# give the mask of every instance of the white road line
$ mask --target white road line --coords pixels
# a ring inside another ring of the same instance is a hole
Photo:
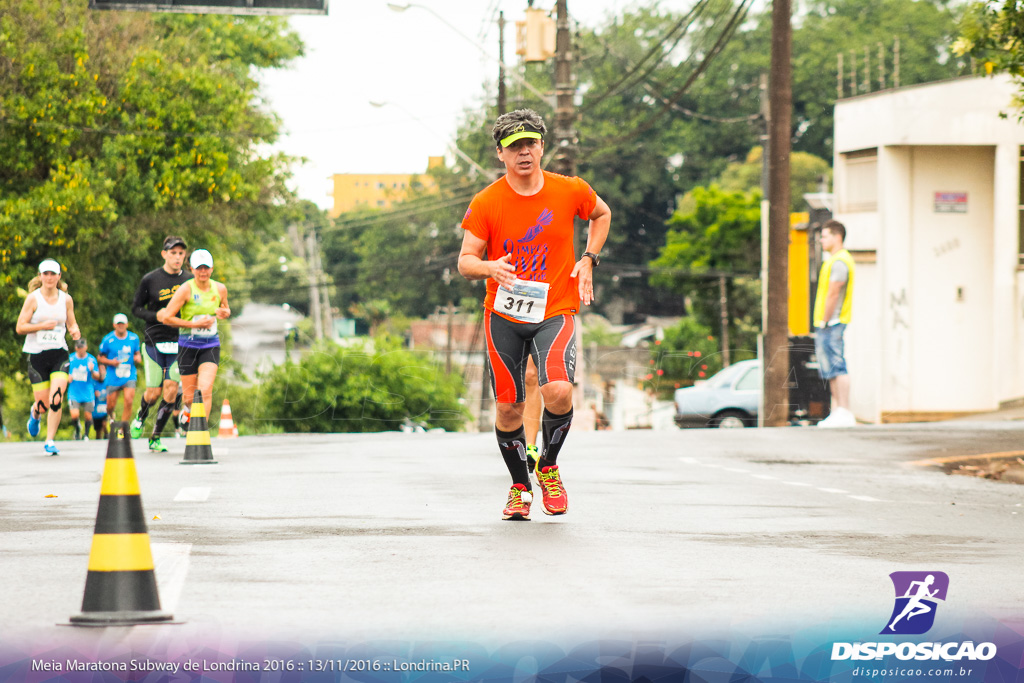
[[[151,543],[151,549],[154,561],[154,569],[157,580],[158,588],[162,611],[173,613],[176,609],[181,595],[183,591],[188,571],[192,544],[188,543]]]
[[[759,474],[755,474],[746,469],[730,467],[724,465],[702,462],[696,459],[688,457],[680,457],[679,460],[685,464],[701,466],[719,469],[728,472],[742,474],[747,474],[753,478],[768,481],[777,481],[782,484],[799,487],[805,487],[814,488],[825,493],[846,495],[852,499],[864,502],[885,502],[880,499],[868,496],[853,495],[843,489],[827,487],[816,487],[809,483],[792,481],[786,481],[770,475]]]
[[[180,490],[173,500],[175,502],[205,502],[209,497],[212,488],[206,487],[185,487]]]

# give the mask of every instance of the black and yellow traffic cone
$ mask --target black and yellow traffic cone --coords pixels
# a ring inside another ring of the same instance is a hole
[[[217,464],[213,457],[207,418],[205,408],[200,390],[196,389],[189,417],[184,458],[179,464]]]
[[[90,626],[115,626],[167,622],[172,621],[172,615],[161,611],[149,538],[142,506],[137,474],[130,444],[128,422],[111,423],[97,515],[82,606],[82,613],[70,618],[71,625]]]

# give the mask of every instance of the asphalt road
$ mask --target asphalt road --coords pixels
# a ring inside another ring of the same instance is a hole
[[[922,458],[1015,450],[1024,438],[1024,423],[948,423],[834,430],[802,429],[597,432],[571,434],[560,460],[570,500],[569,514],[550,518],[535,508],[532,522],[502,522],[500,515],[509,483],[492,435],[443,433],[250,437],[213,442],[219,465],[181,466],[182,440],[168,440],[172,453],[148,454],[142,441],[133,442],[163,606],[185,624],[137,629],[83,630],[62,626],[81,606],[106,443],[65,443],[60,457],[44,458],[39,444],[0,444],[0,575],[3,579],[0,639],[33,649],[39,643],[74,641],[81,649],[126,638],[168,639],[168,648],[201,634],[206,644],[247,637],[458,638],[497,643],[512,637],[603,637],[730,628],[798,628],[800,624],[878,622],[879,630],[892,607],[891,571],[940,569],[950,576],[950,597],[942,618],[1024,616],[1024,584],[1018,578],[1024,551],[1024,489],[1010,484],[949,475],[910,463]]]

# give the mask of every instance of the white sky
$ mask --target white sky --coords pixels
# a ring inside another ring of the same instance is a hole
[[[282,118],[284,133],[274,148],[309,160],[295,167],[293,186],[302,197],[330,209],[329,178],[334,173],[412,173],[425,171],[428,155],[450,154],[449,149],[464,109],[482,107],[485,81],[496,83],[498,46],[497,10],[505,12],[505,63],[515,65],[515,20],[522,20],[527,0],[423,0],[418,5],[400,13],[388,8],[386,0],[330,0],[328,16],[294,16],[290,21],[307,45],[307,56],[294,62],[290,69],[267,72],[262,79],[269,106]],[[626,0],[568,0],[569,15],[587,27],[604,23],[604,18],[646,1]],[[660,5],[679,10],[692,4],[692,0],[663,0]],[[536,0],[535,7],[551,10],[554,0]],[[370,101],[391,103],[378,109],[370,105]],[[456,26],[471,42],[443,22]],[[486,48],[489,60],[474,42]]]

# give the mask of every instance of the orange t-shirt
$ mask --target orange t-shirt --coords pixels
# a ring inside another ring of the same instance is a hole
[[[518,279],[545,282],[550,285],[544,318],[577,313],[579,306],[578,283],[570,275],[576,262],[574,250],[574,216],[586,220],[596,207],[597,195],[588,183],[577,177],[568,177],[544,171],[544,185],[536,195],[522,196],[513,190],[504,176],[477,194],[471,202],[461,226],[486,242],[487,259],[495,260],[511,252]],[[493,307],[498,284],[489,277],[484,307],[511,320]]]

